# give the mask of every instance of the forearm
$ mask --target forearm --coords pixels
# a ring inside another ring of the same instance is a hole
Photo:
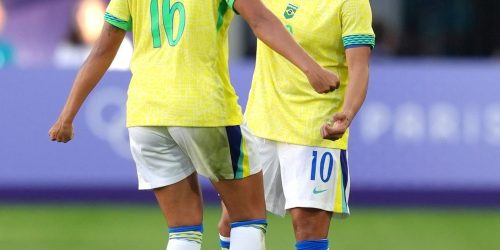
[[[113,56],[97,53],[94,48],[93,50],[85,62],[80,69],[76,77],[72,88],[62,112],[61,111],[60,119],[64,122],[73,122],[74,118],[81,107],[84,101],[100,80],[109,67],[113,60]]]
[[[369,69],[368,65],[365,66],[357,67],[353,69],[349,69],[350,80],[345,94],[344,101],[343,110],[348,116],[348,120],[352,121],[360,109],[365,99],[367,94],[369,74]]]
[[[276,17],[258,1],[249,1],[246,3],[253,4],[251,9],[239,3],[245,1],[236,1],[237,6],[241,8],[240,14],[245,19],[256,36],[259,39],[272,49],[284,57],[306,74],[314,69],[321,68],[305,51],[302,47],[300,47],[277,17]]]
[[[348,117],[349,121],[352,121],[357,113],[361,107],[365,99],[367,94],[369,75],[369,61],[371,53],[371,48],[367,46],[367,47],[352,48],[346,50],[346,56],[348,67],[349,81],[344,98],[343,110]]]
[[[100,80],[111,64],[125,36],[126,32],[118,28],[107,23],[106,22],[98,40],[92,50],[89,56],[80,69],[76,77],[72,88],[68,98],[59,118],[62,122],[72,122],[84,101]]]

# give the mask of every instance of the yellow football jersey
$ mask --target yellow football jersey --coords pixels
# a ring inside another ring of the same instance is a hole
[[[341,85],[336,91],[326,94],[317,94],[310,85],[305,75],[297,68],[261,42],[258,43],[256,66],[251,90],[245,114],[250,127],[257,136],[273,140],[295,144],[343,149],[347,149],[348,130],[340,140],[335,142],[322,139],[319,128],[336,113],[342,110],[344,96],[349,80],[345,49],[358,46],[374,46],[375,36],[372,27],[372,16],[369,0],[264,0],[265,4],[274,14],[278,16],[300,45],[322,66],[336,74],[340,78]]]
[[[205,127],[239,125],[242,121],[241,109],[237,102],[237,96],[230,82],[228,71],[228,27],[234,15],[232,9],[234,0],[112,0],[107,9],[105,20],[116,27],[133,32],[134,51],[131,63],[132,77],[128,92],[127,109],[127,126],[174,126]]]

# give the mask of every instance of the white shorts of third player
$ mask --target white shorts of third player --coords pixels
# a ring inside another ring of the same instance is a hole
[[[347,159],[347,150],[305,146],[283,143],[259,138],[256,140],[259,150],[259,162],[262,166],[263,170],[266,201],[267,210],[278,215],[284,216],[288,209],[300,207],[311,208],[315,208],[327,211],[333,212],[334,216],[345,217],[349,215],[348,199],[349,195],[349,173]]]
[[[132,155],[136,164],[139,184],[139,189],[153,189],[170,185],[178,182],[196,172],[214,181],[230,179],[241,179],[261,171],[260,165],[256,163],[256,139],[245,126],[230,126],[226,127],[133,127],[129,128],[130,143]]]

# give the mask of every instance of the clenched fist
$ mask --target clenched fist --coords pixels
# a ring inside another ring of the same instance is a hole
[[[54,124],[50,129],[48,133],[51,140],[54,141],[66,143],[72,139],[74,135],[73,131],[73,127],[72,123],[67,123],[60,121],[62,120],[57,120]]]
[[[335,141],[341,138],[349,127],[352,119],[348,113],[346,112],[341,112],[334,114],[333,119],[329,122],[325,124],[321,127],[321,134],[324,139]]]
[[[333,91],[339,87],[340,83],[340,82],[337,76],[331,72],[323,68],[317,68],[319,69],[313,71],[306,74],[310,84],[317,93],[328,93]]]

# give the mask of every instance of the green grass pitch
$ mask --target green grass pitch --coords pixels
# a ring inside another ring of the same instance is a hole
[[[0,250],[89,250],[93,249],[122,250],[132,250],[165,249],[167,235],[163,218],[158,209],[154,205],[148,206],[115,204],[109,205],[98,204],[94,205],[12,205],[0,204]],[[353,208],[351,219],[334,221],[331,228],[330,239],[335,250],[489,250],[500,249],[500,210],[451,209],[437,209]],[[267,239],[267,249],[272,250],[293,249],[294,241],[289,217],[281,218],[270,215]],[[216,229],[219,212],[218,207],[206,207],[204,224],[205,228],[203,250],[218,250],[218,235]]]

